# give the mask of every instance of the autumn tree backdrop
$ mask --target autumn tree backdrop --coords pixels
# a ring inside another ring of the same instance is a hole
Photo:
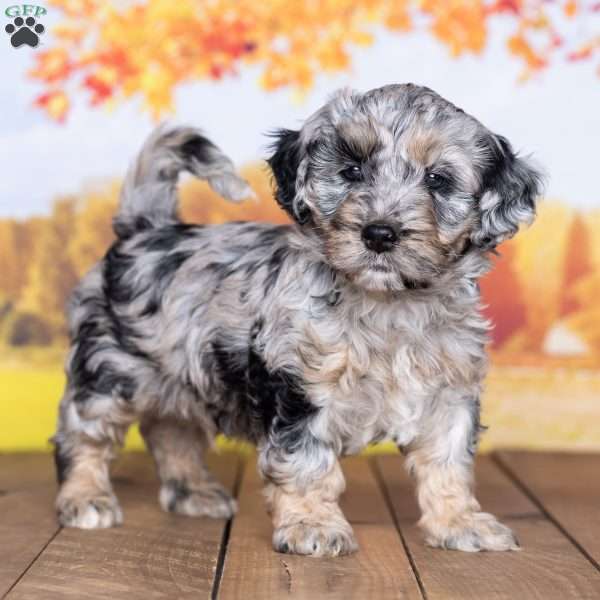
[[[354,68],[381,44],[400,52],[404,44],[442,47],[444,77],[462,77],[479,62],[494,70],[496,60],[514,65],[497,94],[501,98],[544,83],[554,70],[577,70],[583,84],[578,92],[600,98],[600,2],[509,0],[306,0],[302,2],[231,0],[156,0],[106,3],[95,0],[55,0],[45,3],[53,31],[39,48],[20,54],[19,74],[28,94],[24,108],[41,134],[27,143],[17,130],[23,149],[34,151],[35,140],[47,149],[42,160],[52,162],[52,153],[60,153],[65,132],[73,131],[75,151],[56,162],[65,180],[86,161],[78,153],[107,130],[130,104],[139,112],[123,125],[132,129],[139,121],[147,130],[159,119],[178,116],[190,87],[202,81],[214,91],[212,107],[226,101],[221,82],[254,76],[238,88],[269,103],[273,97],[292,112],[309,115],[308,105],[316,91],[334,89],[339,77],[370,68],[368,62]],[[597,185],[590,185],[587,201],[573,204],[568,197],[546,197],[534,226],[500,248],[493,271],[482,282],[485,310],[495,324],[490,345],[493,361],[484,403],[484,416],[493,426],[484,443],[571,447],[600,446],[600,206]],[[21,179],[3,200],[0,224],[0,417],[0,448],[44,448],[51,431],[63,381],[60,367],[67,343],[63,305],[76,282],[105,252],[112,240],[111,220],[126,163],[119,163],[110,176],[92,182],[85,176],[66,187],[51,177],[35,182],[44,210],[22,209],[28,198],[19,197],[28,182]],[[201,183],[186,180],[180,188],[183,218],[191,222],[217,223],[237,218],[284,222],[286,218],[273,201],[269,175],[258,153],[241,168],[259,197],[240,206],[225,203]],[[382,52],[386,76],[377,85],[403,80],[388,52]],[[253,115],[240,97],[239,111],[248,110],[246,128],[253,128]],[[16,59],[7,49],[1,60],[10,65]],[[479,93],[476,76],[468,78],[474,95]],[[598,119],[585,130],[600,134]],[[8,166],[17,169],[18,159],[11,155]],[[107,148],[118,150],[118,144],[107,139]],[[136,148],[144,137],[138,135],[131,147]],[[493,39],[502,41],[490,51]],[[271,122],[272,127],[294,123]]]

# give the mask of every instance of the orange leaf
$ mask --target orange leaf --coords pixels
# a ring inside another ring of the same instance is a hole
[[[35,56],[36,64],[29,72],[29,76],[42,80],[47,83],[54,83],[66,79],[71,73],[73,66],[70,61],[67,52],[64,48],[59,47],[46,51],[40,52]]]
[[[578,11],[578,3],[574,0],[568,0],[563,7],[564,14],[569,18],[571,18],[575,16],[575,15]]]
[[[62,90],[55,90],[41,95],[36,98],[34,102],[35,105],[45,110],[51,118],[59,122],[63,122],[65,119],[70,106],[68,98]]]

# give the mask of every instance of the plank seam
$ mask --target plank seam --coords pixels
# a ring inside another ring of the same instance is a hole
[[[543,521],[547,519],[546,515],[537,511],[535,512],[529,512],[513,514],[501,514],[502,520],[511,521],[521,521],[519,520],[528,521],[534,521],[539,520]]]
[[[375,458],[370,458],[368,462],[382,494],[387,507],[408,559],[412,571],[416,581],[423,600],[427,600],[427,593],[424,585],[411,552],[405,538],[399,521],[396,514],[388,489],[378,464]]]
[[[520,520],[547,520],[547,517],[538,510],[534,512],[520,512],[500,514],[497,515],[503,520],[519,521]],[[409,526],[415,522],[415,518],[404,517],[398,521],[402,527],[404,525]]]
[[[519,477],[499,455],[495,451],[492,455],[492,459],[496,465],[520,490],[523,493],[535,504],[542,513],[546,519],[548,519],[595,568],[600,572],[600,565],[564,526],[560,522],[545,506],[542,502],[526,484]]]
[[[22,572],[19,576],[2,597],[2,599],[7,598],[12,591],[19,583],[52,542],[62,530],[62,527],[59,526],[40,550],[34,557]]]
[[[226,558],[234,516],[226,522],[223,532],[215,571],[215,575],[211,592],[211,600],[217,599],[224,570]],[[241,485],[247,462],[245,458],[240,454],[238,457],[238,464],[232,492],[232,494],[237,500]]]

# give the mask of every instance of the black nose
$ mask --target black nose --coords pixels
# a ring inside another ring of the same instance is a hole
[[[364,227],[362,231],[362,238],[367,248],[378,253],[385,252],[391,250],[397,239],[397,236],[393,228],[388,225],[376,223],[372,223]]]

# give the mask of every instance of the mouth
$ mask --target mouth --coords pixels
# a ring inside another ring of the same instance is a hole
[[[364,272],[366,276],[370,272],[372,277],[387,289],[396,288],[398,291],[402,289],[412,291],[426,290],[432,285],[429,281],[413,278],[401,273],[390,265],[380,261],[368,264]]]
[[[406,269],[399,263],[397,255],[392,257],[392,253],[377,253],[365,252],[362,256],[362,265],[358,268],[346,270],[347,275],[354,283],[375,291],[390,292],[416,292],[430,289],[433,282],[419,276],[415,277],[413,272],[418,270],[407,265]]]
[[[385,253],[381,254],[377,254],[369,252],[366,258],[365,264],[366,270],[377,273],[391,273],[394,271],[393,266],[391,261]]]

